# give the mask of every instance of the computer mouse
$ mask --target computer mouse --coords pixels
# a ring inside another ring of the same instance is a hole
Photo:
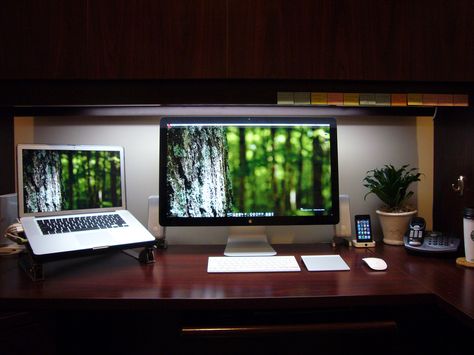
[[[373,270],[380,271],[386,270],[388,266],[386,262],[382,259],[380,258],[370,257],[369,257],[361,259]]]

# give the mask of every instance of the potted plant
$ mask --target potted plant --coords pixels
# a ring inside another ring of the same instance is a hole
[[[410,219],[417,213],[416,209],[408,204],[408,201],[415,192],[409,190],[409,186],[415,182],[420,181],[420,174],[417,168],[409,168],[407,164],[397,168],[392,165],[384,165],[384,168],[369,170],[363,181],[365,185],[369,190],[364,198],[373,193],[385,204],[376,211],[379,218],[383,233],[383,239],[384,243],[392,245],[404,245],[403,237],[407,230]]]

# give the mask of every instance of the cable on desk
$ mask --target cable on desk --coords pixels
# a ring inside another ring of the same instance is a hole
[[[0,242],[0,256],[10,255],[17,254],[23,251],[25,247],[23,245],[27,243],[27,239],[25,237],[23,228],[20,223],[14,223],[6,228],[3,234],[3,237],[9,240],[14,243],[4,244]]]

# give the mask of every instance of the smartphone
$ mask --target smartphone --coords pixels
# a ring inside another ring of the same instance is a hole
[[[370,215],[355,215],[355,220],[356,238],[356,242],[361,243],[372,242],[373,240],[371,229],[371,226]]]

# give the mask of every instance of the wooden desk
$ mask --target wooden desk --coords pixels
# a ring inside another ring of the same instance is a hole
[[[383,347],[388,339],[408,339],[414,327],[424,326],[429,333],[432,327],[449,324],[452,330],[474,333],[474,270],[456,266],[454,259],[441,259],[408,255],[403,247],[380,246],[373,250],[339,247],[335,249],[327,244],[308,245],[275,245],[279,255],[295,255],[303,271],[296,273],[207,274],[207,256],[222,255],[224,246],[170,246],[166,251],[156,251],[156,264],[143,265],[123,253],[113,253],[99,256],[52,262],[45,265],[46,280],[34,283],[18,268],[16,258],[0,258],[0,312],[27,312],[34,315],[41,328],[52,329],[62,335],[51,340],[49,347],[60,349],[68,347],[70,337],[64,329],[80,331],[99,328],[102,335],[106,327],[114,337],[137,339],[138,331],[144,349],[156,340],[157,333],[164,339],[163,349],[171,350],[178,343],[186,344],[184,350],[205,344],[219,352],[221,343],[214,339],[240,339],[234,345],[234,349],[241,349],[242,339],[270,337],[272,345],[276,341],[278,350],[284,349],[274,334],[285,334],[285,339],[294,335],[302,342],[314,341],[315,337],[330,350],[344,346],[344,342],[337,344],[333,339],[343,337],[363,337],[372,344],[376,338]],[[299,256],[307,254],[340,254],[350,267],[350,271],[328,272],[307,272]],[[382,256],[390,267],[384,272],[371,271],[362,261],[365,256]],[[397,345],[389,349],[394,352],[403,350]],[[418,344],[420,350],[426,350],[423,344]]]
[[[445,310],[465,323],[474,330],[474,269],[456,265],[454,257],[445,257],[410,254],[403,248],[386,245],[378,245],[375,249],[375,255],[384,258],[390,265],[394,265],[425,287],[436,296],[437,304]]]

